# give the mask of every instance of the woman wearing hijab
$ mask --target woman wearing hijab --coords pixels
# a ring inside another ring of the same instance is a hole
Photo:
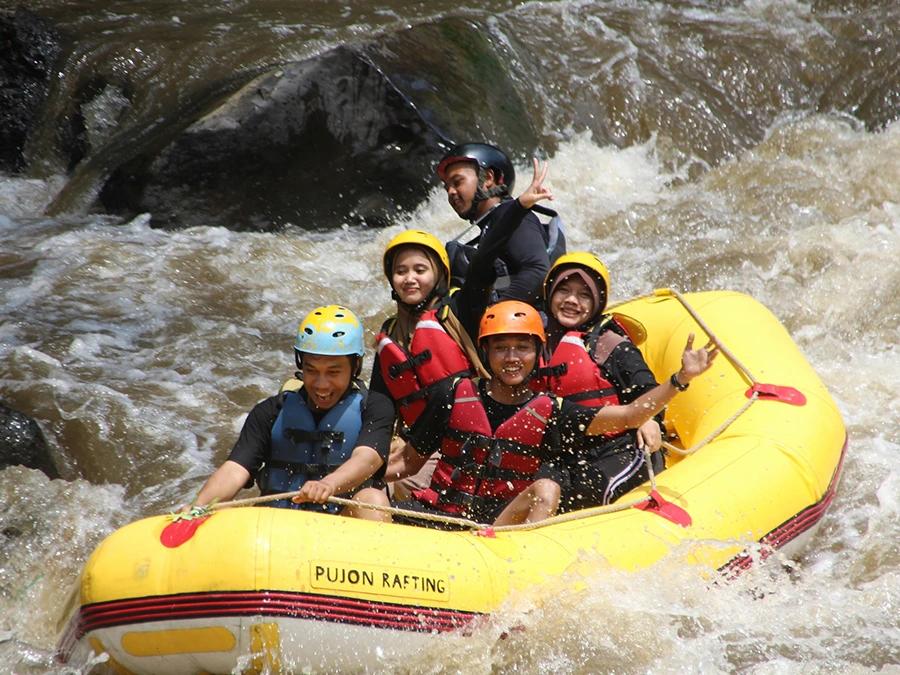
[[[573,252],[560,257],[547,274],[543,287],[548,316],[544,375],[533,383],[534,388],[545,390],[587,407],[628,404],[659,384],[624,328],[612,315],[605,314],[609,292],[609,276],[606,266],[597,256],[588,252]],[[649,478],[643,448],[654,454],[654,469],[658,472],[664,468],[663,457],[657,453],[661,444],[661,428],[657,419],[649,419],[638,428],[594,437],[580,437],[566,449],[563,460],[569,475],[568,484],[563,486],[561,510],[572,510],[610,503]],[[676,380],[671,384],[683,391],[687,385]]]

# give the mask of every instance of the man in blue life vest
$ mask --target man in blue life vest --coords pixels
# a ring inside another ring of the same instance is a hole
[[[358,380],[364,352],[362,325],[352,311],[337,305],[315,308],[299,324],[294,347],[299,379],[289,380],[278,395],[263,400],[251,410],[228,460],[207,480],[196,500],[197,505],[205,505],[214,499],[231,500],[241,488],[257,483],[262,495],[300,491],[293,499],[273,501],[268,505],[336,513],[339,509],[326,501],[334,495],[348,495],[363,485],[353,499],[362,502],[385,503],[384,492],[369,486],[373,480],[381,481],[389,450],[394,417],[394,406],[388,397],[376,392],[368,393]],[[345,507],[342,514],[365,518],[376,518],[375,512],[365,508]]]
[[[442,159],[435,170],[444,184],[450,205],[460,217],[478,226],[478,235],[465,243],[455,240],[447,243],[447,251],[451,261],[451,286],[461,286],[474,251],[483,235],[513,202],[511,195],[515,180],[515,170],[508,156],[497,147],[483,143],[465,143],[453,147]],[[500,253],[496,262],[497,276],[494,286],[494,300],[519,300],[533,304],[541,303],[541,284],[550,266],[566,249],[565,239],[557,213],[541,205],[534,205]],[[535,213],[541,213],[551,217],[549,224],[542,223]]]

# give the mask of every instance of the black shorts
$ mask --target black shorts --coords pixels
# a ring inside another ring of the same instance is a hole
[[[649,480],[649,476],[643,452],[632,441],[628,436],[624,440],[614,444],[607,452],[594,456],[588,455],[579,459],[572,459],[567,464],[567,480],[563,487],[560,512],[564,512],[610,504],[624,494]]]

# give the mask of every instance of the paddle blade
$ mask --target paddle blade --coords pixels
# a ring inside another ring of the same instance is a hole
[[[178,519],[168,524],[163,530],[160,536],[160,540],[163,545],[169,548],[175,548],[191,539],[198,527],[211,516],[207,515],[201,517],[189,519]]]

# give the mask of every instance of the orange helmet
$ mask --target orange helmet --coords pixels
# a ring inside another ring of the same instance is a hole
[[[542,344],[546,343],[546,338],[542,319],[540,313],[532,306],[524,302],[513,300],[507,300],[495,304],[488,308],[482,317],[479,328],[479,343],[488,336],[508,334],[530,335],[537,338]]]

